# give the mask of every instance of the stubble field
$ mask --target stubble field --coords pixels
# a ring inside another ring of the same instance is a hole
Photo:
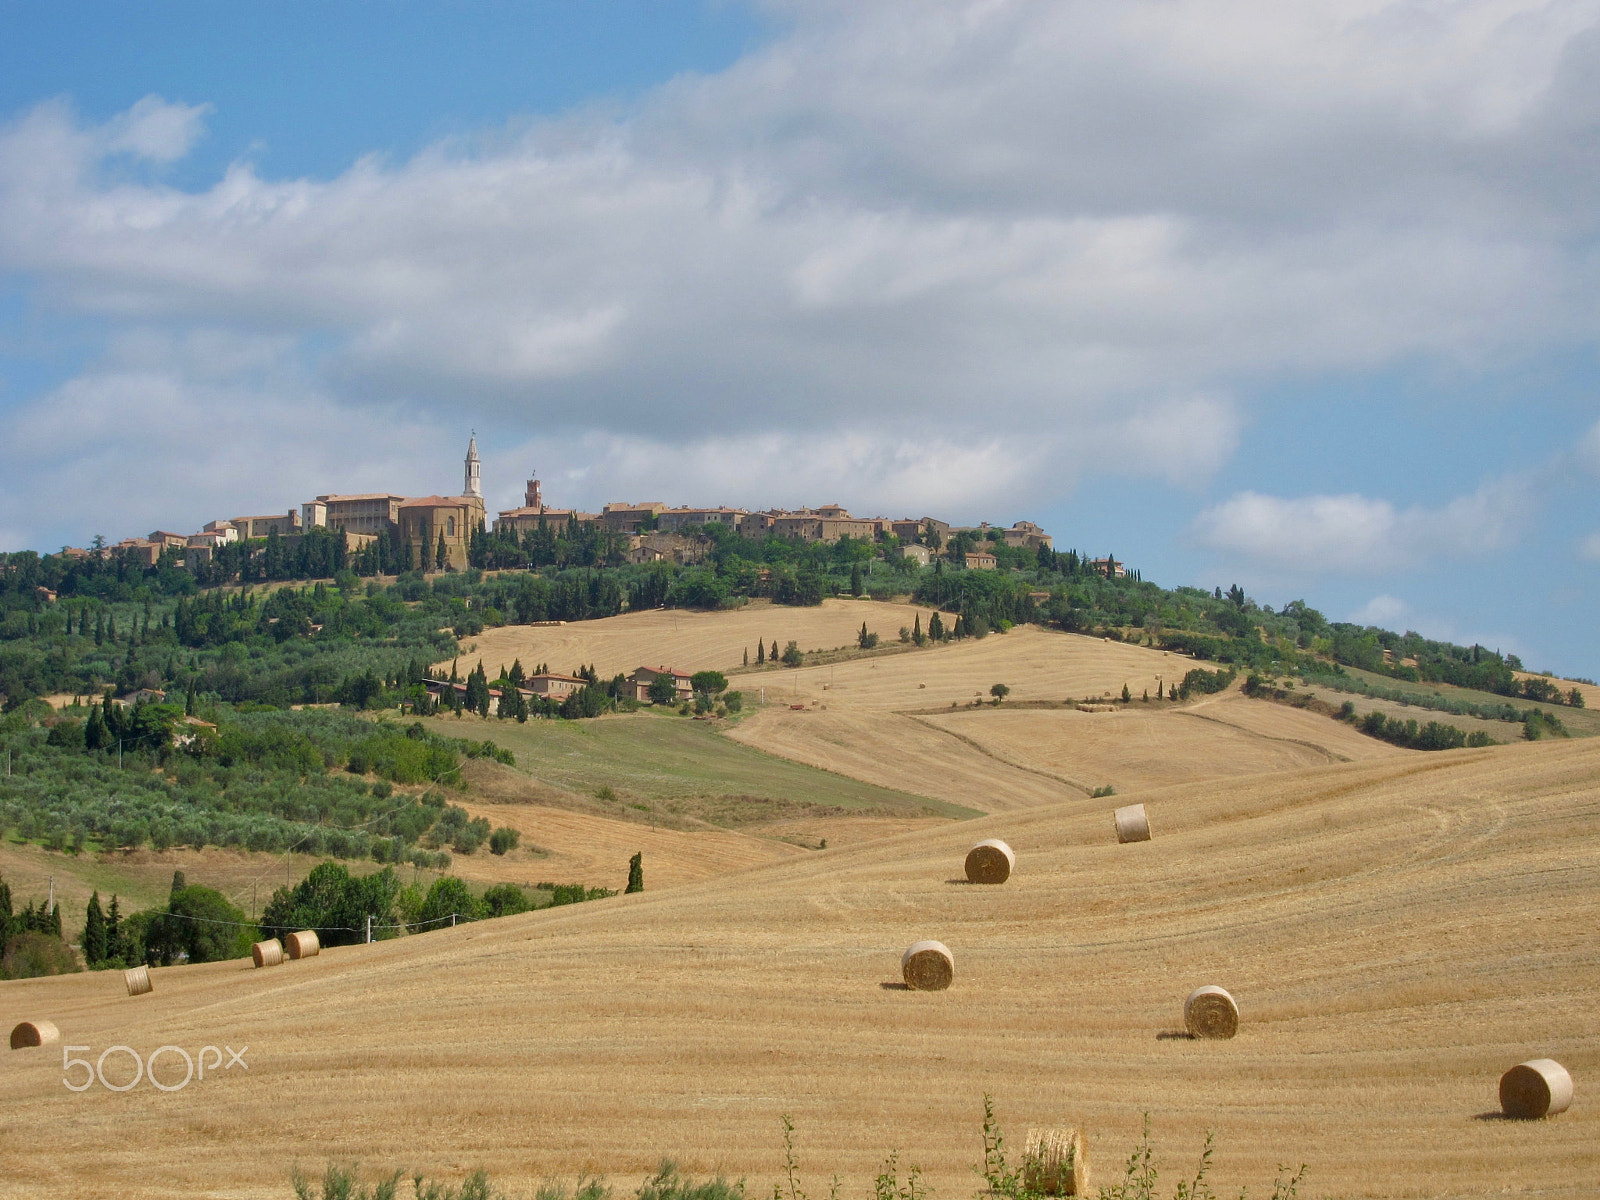
[[[1278,1161],[1309,1164],[1308,1196],[1589,1196],[1600,1176],[1600,1120],[1584,1097],[1600,1065],[1600,744],[1584,741],[1409,756],[1145,791],[1156,840],[1118,847],[1105,800],[1078,799],[771,864],[696,883],[364,947],[258,972],[239,962],[153,971],[154,994],[129,1000],[115,975],[64,977],[0,986],[0,1022],[49,1017],[74,1046],[249,1046],[248,1065],[175,1091],[66,1091],[57,1051],[8,1051],[0,1195],[282,1197],[291,1163],[316,1171],[330,1158],[457,1176],[481,1164],[516,1195],[589,1169],[631,1184],[669,1153],[689,1169],[747,1176],[758,1195],[780,1171],[780,1114],[791,1114],[812,1195],[836,1169],[858,1198],[890,1149],[922,1167],[936,1197],[971,1195],[982,1095],[990,1092],[1015,1147],[1029,1125],[1072,1121],[1087,1129],[1096,1179],[1105,1183],[1149,1111],[1169,1181],[1196,1154],[1205,1128],[1219,1133],[1215,1181],[1261,1194]],[[1529,1125],[1494,1119],[1496,1079],[1512,1063],[1545,1055],[1567,1064],[1579,1086],[1571,1112]],[[1175,1038],[1183,997],[1202,982],[1229,987],[1243,1012],[1240,1037],[1220,1044]],[[955,986],[931,995],[897,989],[899,951],[923,936],[943,939],[957,957]],[[958,883],[964,850],[980,836],[1003,836],[1019,853],[1015,877],[997,889]]]

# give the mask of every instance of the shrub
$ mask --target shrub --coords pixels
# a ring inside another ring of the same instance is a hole
[[[456,921],[474,921],[489,914],[485,904],[472,896],[466,884],[459,878],[446,875],[435,881],[425,899],[418,917],[418,923],[422,929],[431,929],[451,924],[453,916]]]
[[[499,917],[519,914],[531,910],[533,906],[522,889],[510,883],[503,883],[488,889],[482,897],[482,903],[490,917]]]
[[[504,826],[494,830],[490,835],[488,843],[492,854],[502,856],[519,844],[521,834],[513,828]]]
[[[34,978],[77,972],[83,970],[73,951],[61,938],[36,931],[26,931],[13,936],[6,945],[4,956],[0,961],[0,979],[11,980]]]

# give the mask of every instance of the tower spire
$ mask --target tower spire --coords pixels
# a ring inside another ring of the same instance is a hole
[[[465,461],[465,475],[463,495],[482,498],[481,483],[481,466],[476,446],[474,430],[469,441],[469,446]]]

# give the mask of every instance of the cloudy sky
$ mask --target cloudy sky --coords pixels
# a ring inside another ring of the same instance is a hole
[[[840,502],[859,514],[1041,522],[1062,547],[1117,554],[1163,584],[1241,585],[1273,606],[1301,597],[1330,615],[1518,651],[1532,667],[1600,677],[1600,362],[1600,0],[1039,0],[613,0],[607,3],[95,4],[0,2],[0,547],[47,549],[289,507],[329,490],[456,491],[467,433],[476,428],[491,507],[510,507],[535,468],[551,501],[590,507],[621,498],[761,506]]]

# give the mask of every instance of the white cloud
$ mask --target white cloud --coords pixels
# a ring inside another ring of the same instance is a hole
[[[1365,626],[1375,626],[1383,628],[1398,629],[1410,612],[1410,606],[1396,597],[1386,594],[1381,594],[1374,597],[1346,618],[1349,622]]]
[[[169,103],[154,95],[148,95],[106,126],[105,149],[113,153],[127,153],[161,163],[176,161],[187,155],[204,132],[204,118],[213,110],[209,104],[192,105]]]
[[[291,428],[312,396],[350,422],[400,409],[626,461],[666,452],[733,488],[747,468],[718,454],[753,455],[763,488],[799,499],[837,479],[838,499],[930,495],[1060,495],[1085,476],[1118,475],[1201,483],[1232,455],[1246,413],[1237,399],[1273,379],[1439,358],[1457,366],[1590,341],[1600,332],[1593,203],[1597,0],[1469,0],[1445,6],[1372,0],[1128,0],[775,2],[785,31],[721,74],[682,76],[625,111],[578,111],[479,142],[445,142],[401,164],[365,158],[329,181],[266,179],[244,162],[200,192],[127,176],[119,155],[170,164],[202,137],[208,107],[147,98],[107,124],[85,126],[64,103],[43,104],[0,127],[0,271],[27,273],[40,304],[106,321],[124,342],[157,327],[190,349],[181,368],[157,367],[129,403],[199,413],[219,397],[254,406],[258,426]],[[1284,500],[1244,493],[1207,516],[1214,544],[1258,557],[1295,559],[1297,537],[1343,563],[1388,561],[1508,536],[1490,498],[1467,497],[1431,515],[1356,495]],[[122,343],[49,402],[94,391],[135,364]],[[262,345],[302,374],[286,387],[229,356]],[[31,463],[12,461],[19,492],[42,478]],[[382,455],[383,437],[348,452]]]
[[[1289,499],[1245,491],[1200,514],[1194,525],[1202,541],[1211,547],[1271,566],[1298,570],[1375,572],[1414,567],[1436,557],[1465,557],[1504,549],[1514,541],[1535,508],[1535,497],[1527,480],[1507,476],[1435,509],[1418,506],[1400,509],[1389,501],[1356,494],[1311,496]]]

